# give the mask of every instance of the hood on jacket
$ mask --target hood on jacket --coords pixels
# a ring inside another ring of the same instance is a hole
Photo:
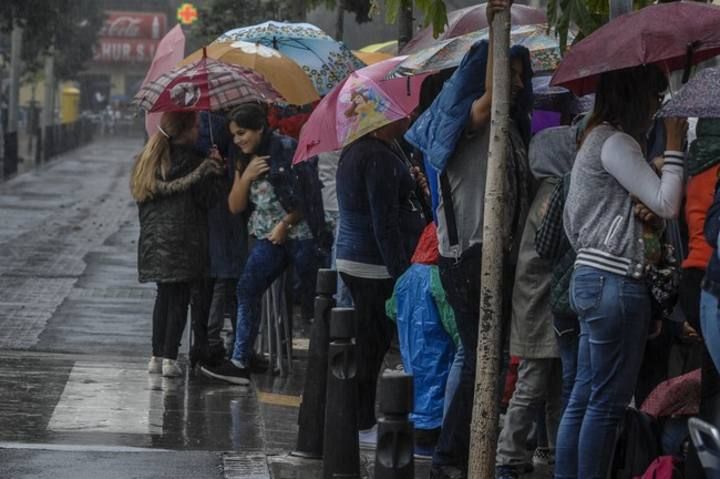
[[[433,167],[438,171],[442,171],[450,158],[466,126],[472,103],[485,93],[485,78],[488,53],[488,42],[482,39],[472,46],[453,75],[445,83],[441,92],[426,111],[419,117],[405,136],[406,140],[424,153]],[[525,87],[520,91],[511,108],[511,117],[521,134],[526,146],[530,143],[531,123],[530,114],[533,102],[532,71],[529,52],[525,47],[515,45],[510,49],[510,60],[518,58],[523,62],[523,83]]]
[[[541,131],[534,136],[530,143],[528,158],[530,170],[535,178],[540,179],[548,177],[562,177],[571,170],[577,151],[577,144],[579,125],[563,126],[549,128]]]

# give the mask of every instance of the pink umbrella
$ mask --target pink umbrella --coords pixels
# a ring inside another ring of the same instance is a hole
[[[402,50],[400,54],[412,54],[429,47],[441,40],[452,38],[480,30],[488,27],[486,16],[486,2],[476,5],[448,12],[448,23],[444,32],[434,39],[432,26],[423,29],[416,33]],[[511,24],[515,26],[547,23],[546,15],[543,10],[514,3],[511,8]]]
[[[362,136],[395,121],[409,116],[418,105],[421,84],[428,74],[418,75],[413,77],[385,80],[386,75],[407,57],[395,57],[355,71],[329,93],[318,105],[302,129],[293,162],[297,164],[321,153],[338,150]]]
[[[180,25],[178,24],[166,34],[160,42],[151,65],[142,84],[143,87],[150,82],[156,79],[161,75],[171,70],[184,58],[185,38],[184,34]],[[157,130],[162,113],[147,113],[145,119],[146,133],[151,137]]]

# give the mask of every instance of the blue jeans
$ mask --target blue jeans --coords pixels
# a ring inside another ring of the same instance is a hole
[[[313,239],[301,240],[288,240],[282,245],[274,245],[268,239],[256,240],[237,286],[237,297],[238,307],[235,343],[232,358],[247,365],[251,356],[260,325],[261,300],[264,293],[292,262],[303,284],[307,286],[301,299],[303,306],[312,305],[317,271],[316,251]]]
[[[574,385],[577,370],[577,362],[579,331],[579,324],[577,318],[554,318],[554,325],[562,366],[562,406],[563,412],[567,405]]]
[[[571,305],[578,315],[580,326],[576,376],[570,399],[563,415],[558,433],[555,475],[556,479],[605,479],[616,441],[617,429],[632,398],[647,338],[650,315],[650,299],[646,284],[641,281],[584,266],[576,269],[571,282]]]
[[[703,290],[701,294],[700,317],[702,334],[707,350],[711,357],[715,365],[716,369],[720,371],[720,316],[718,308],[718,298],[708,292]]]
[[[447,416],[452,399],[460,384],[462,370],[464,359],[464,350],[461,343],[456,346],[455,356],[452,363],[450,369],[446,383],[444,402],[443,418]]]

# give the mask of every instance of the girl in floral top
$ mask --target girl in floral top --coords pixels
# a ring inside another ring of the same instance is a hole
[[[312,285],[317,271],[315,244],[309,227],[303,216],[291,164],[296,145],[294,140],[268,128],[266,110],[260,104],[250,103],[241,105],[230,114],[229,130],[242,154],[237,166],[234,183],[228,199],[229,210],[234,214],[250,211],[248,230],[255,241],[237,287],[238,312],[235,344],[231,360],[216,367],[203,366],[202,371],[208,376],[236,384],[249,384],[249,363],[259,327],[262,295],[279,276],[292,264],[304,285]],[[312,312],[312,288],[306,288],[307,292],[301,299],[304,311]]]

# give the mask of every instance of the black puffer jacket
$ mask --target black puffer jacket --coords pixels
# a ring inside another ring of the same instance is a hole
[[[215,182],[222,173],[222,167],[213,160],[205,159],[198,155],[192,146],[180,145],[173,145],[171,152],[171,167],[165,180],[159,181],[155,198],[138,204],[139,211],[140,231],[138,250],[138,269],[140,282],[185,282],[206,276],[209,264],[208,255],[208,224],[207,211],[214,199]]]

